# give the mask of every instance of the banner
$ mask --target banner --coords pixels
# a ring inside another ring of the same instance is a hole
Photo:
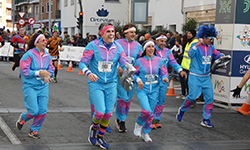
[[[60,55],[60,60],[67,61],[75,61],[79,62],[81,58],[83,55],[83,53],[85,49],[85,47],[68,46],[63,46],[65,45],[61,46],[64,48],[64,51],[58,53],[60,53],[59,57]]]
[[[13,57],[13,52],[14,48],[11,46],[9,42],[5,42],[5,45],[4,46],[0,48],[0,56],[9,57]]]

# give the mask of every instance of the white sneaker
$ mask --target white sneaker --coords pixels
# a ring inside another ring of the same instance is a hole
[[[178,99],[182,97],[181,93],[180,95],[177,95],[176,98]]]
[[[182,100],[185,100],[186,98],[186,96],[182,95]]]
[[[145,142],[152,142],[152,140],[149,135],[150,134],[144,134],[143,132],[142,137]]]
[[[141,137],[141,131],[143,126],[141,126],[136,123],[135,122],[134,134],[135,136],[140,137]]]

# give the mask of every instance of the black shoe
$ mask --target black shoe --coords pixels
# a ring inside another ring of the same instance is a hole
[[[26,122],[25,121],[21,119],[21,115],[23,114],[21,114],[18,119],[16,123],[16,128],[19,130],[21,130],[23,126]]]
[[[11,69],[13,70],[11,71],[15,71],[16,65],[15,67],[15,63],[14,63]]]
[[[56,77],[53,77],[52,81],[55,83],[57,83],[58,82]]]
[[[36,132],[38,131],[34,131],[30,130],[29,136],[36,139],[40,139],[40,135]]]
[[[127,132],[127,130],[125,126],[125,121],[121,121],[117,119],[116,122],[118,130],[120,133]]]

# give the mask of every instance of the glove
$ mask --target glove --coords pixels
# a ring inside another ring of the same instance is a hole
[[[236,89],[230,91],[230,92],[234,92],[232,96],[238,98],[240,98],[240,93],[242,88],[239,88],[237,85]]]

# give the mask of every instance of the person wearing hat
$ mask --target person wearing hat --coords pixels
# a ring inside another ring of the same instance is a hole
[[[135,65],[136,70],[134,74],[135,87],[135,91],[142,110],[137,118],[135,125],[134,131],[134,135],[138,137],[142,137],[145,142],[152,142],[152,140],[149,135],[150,130],[151,132],[152,126],[152,122],[154,115],[155,106],[156,106],[158,100],[157,98],[159,93],[160,83],[161,81],[166,84],[168,82],[168,78],[167,76],[168,74],[167,69],[164,64],[165,63],[163,59],[159,57],[156,56],[156,51],[154,42],[150,40],[144,41],[143,48],[144,51],[140,58],[136,60]],[[140,132],[142,131],[143,133]]]
[[[188,55],[188,53],[190,49],[192,44],[198,42],[198,39],[196,37],[196,31],[194,29],[190,29],[189,31],[188,29],[187,38],[188,41],[185,47],[184,54],[183,52],[183,57],[182,61],[181,66],[183,69],[187,74],[187,78],[185,78],[181,76],[180,75],[181,88],[182,92],[180,96],[178,94],[177,98],[182,98],[184,100],[188,94],[189,89],[188,88],[188,82],[189,68],[191,60],[191,59]]]
[[[54,25],[53,32],[52,31],[53,36],[50,38],[49,38],[47,43],[50,55],[51,55],[54,67],[55,67],[53,80],[54,82],[58,82],[57,78],[58,68],[59,51],[60,51],[62,46],[62,42],[61,38],[58,37],[59,33],[58,29],[56,25]],[[60,46],[60,48],[57,47]]]
[[[213,58],[215,59],[219,59],[220,57],[224,57],[224,54],[223,54],[216,50],[214,46],[210,43],[212,42],[215,37],[216,39],[217,33],[215,27],[211,25],[209,28],[205,25],[201,26],[197,36],[197,38],[199,38],[198,42],[194,43],[191,45],[191,49],[189,50],[188,55],[191,59],[190,67],[189,71],[189,78],[188,82],[189,86],[189,93],[185,100],[181,106],[178,110],[178,112],[176,116],[176,118],[180,123],[182,120],[185,111],[186,112],[190,109],[191,105],[195,103],[196,99],[203,93],[204,99],[205,101],[203,109],[203,119],[201,123],[202,126],[210,128],[213,128],[214,126],[210,121],[213,109],[214,94],[213,93],[213,86],[210,78],[211,62]]]
[[[122,30],[124,37],[124,38],[116,40],[116,42],[120,44],[122,47],[126,55],[128,60],[131,65],[134,65],[135,62],[140,56],[143,52],[142,47],[138,42],[134,41],[135,39],[136,31],[136,27],[134,24],[130,23],[129,23],[125,25],[124,26]],[[117,87],[118,93],[117,99],[118,98],[116,105],[116,117],[117,119],[115,121],[117,125],[118,130],[120,133],[128,131],[127,130],[125,126],[125,121],[127,117],[129,111],[131,100],[133,96],[134,91],[134,87],[129,91],[127,92],[122,86],[118,81],[118,83]],[[120,78],[123,72],[125,72],[126,69],[123,65],[119,65],[118,71],[120,71],[120,75],[118,72],[118,79]]]
[[[117,97],[117,71],[118,63],[121,63],[123,65],[128,66],[134,69],[132,65],[130,65],[122,47],[116,42],[114,42],[115,34],[115,30],[113,25],[107,24],[102,26],[101,33],[101,38],[96,40],[91,41],[86,47],[83,53],[83,55],[80,61],[79,67],[84,74],[88,77],[89,95],[92,102],[94,106],[95,111],[93,115],[93,122],[89,130],[90,131],[88,139],[89,142],[94,145],[98,145],[102,148],[105,149],[109,148],[109,144],[104,140],[104,135],[109,124]]]
[[[164,65],[167,69],[168,65],[169,65],[175,69],[179,74],[180,72],[180,76],[187,77],[186,72],[184,72],[182,68],[177,62],[175,59],[171,50],[165,47],[167,38],[165,33],[161,32],[158,32],[156,36],[156,43],[155,47],[156,51],[156,55],[164,60]],[[157,104],[154,111],[154,118],[152,124],[152,129],[161,128],[162,128],[162,125],[160,123],[161,117],[162,115],[165,102],[166,93],[168,84],[165,84],[160,78],[160,86],[158,95],[158,99]]]

